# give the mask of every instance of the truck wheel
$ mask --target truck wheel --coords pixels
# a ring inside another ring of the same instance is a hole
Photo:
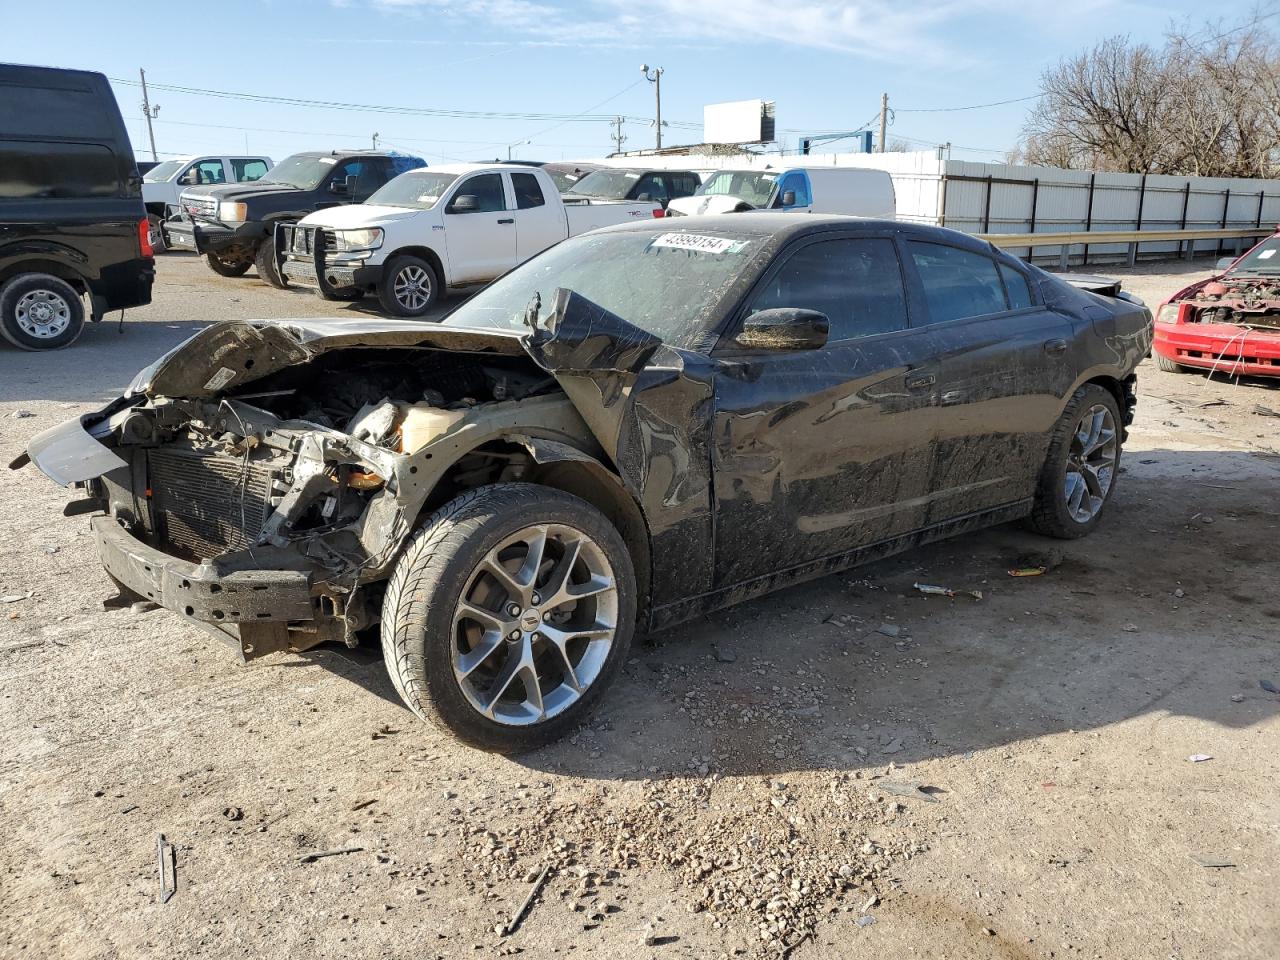
[[[1187,367],[1172,360],[1153,350],[1152,352],[1157,369],[1164,372],[1175,373],[1184,373],[1188,371]]]
[[[394,257],[387,263],[377,287],[378,298],[384,310],[391,315],[401,317],[418,317],[424,315],[439,299],[441,282],[433,266],[425,260],[411,255],[400,255]]]
[[[518,482],[476,488],[443,505],[413,537],[395,569],[384,596],[381,627],[384,659],[396,690],[411,710],[473,746],[502,753],[524,752],[555,740],[577,725],[615,676],[627,655],[636,616],[636,587],[630,556],[616,528],[588,502],[555,489]]]
[[[148,218],[150,242],[155,254],[167,253],[168,245],[163,226],[163,218],[149,213]]]
[[[260,243],[256,249],[254,259],[254,264],[261,280],[271,286],[278,289],[285,289],[289,287],[289,280],[280,272],[276,257],[275,243],[273,238],[268,238]]]
[[[1095,384],[1086,384],[1075,392],[1053,430],[1045,462],[1041,472],[1030,523],[1037,532],[1061,539],[1074,539],[1088,534],[1097,524],[1114,490],[1121,455],[1122,439],[1121,416],[1116,399],[1111,392]]]
[[[230,256],[224,256],[211,252],[206,254],[206,260],[210,269],[217,274],[224,277],[241,277],[247,272],[251,265],[250,261],[240,259]]]
[[[85,318],[81,295],[67,282],[57,277],[41,273],[19,274],[7,282],[0,293],[0,332],[6,340],[19,348],[32,351],[58,349],[69,345],[76,340],[83,330]]]

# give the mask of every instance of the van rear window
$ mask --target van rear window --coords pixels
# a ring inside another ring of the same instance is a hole
[[[90,198],[120,196],[121,192],[118,158],[106,147],[101,144],[0,140],[0,199]]]

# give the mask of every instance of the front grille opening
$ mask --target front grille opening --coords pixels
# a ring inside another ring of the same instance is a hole
[[[246,549],[258,540],[270,509],[271,469],[265,464],[180,446],[168,446],[151,450],[148,456],[154,520],[161,546],[174,555],[192,561],[203,561],[230,551]]]

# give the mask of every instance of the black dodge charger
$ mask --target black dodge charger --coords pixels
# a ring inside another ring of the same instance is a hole
[[[515,752],[553,739],[577,723],[617,672],[636,628],[655,629],[794,583],[964,531],[1021,518],[1049,537],[1082,537],[1098,523],[1114,490],[1125,429],[1135,413],[1134,370],[1152,340],[1151,313],[1113,284],[1055,278],[962,233],[889,221],[752,213],[625,225],[569,239],[508,274],[437,323],[386,321],[225,322],[211,325],[140,373],[124,395],[103,409],[35,436],[23,458],[85,496],[68,511],[89,513],[103,563],[125,599],[147,598],[233,642],[244,660],[334,640],[353,645],[379,634],[392,680],[411,709],[477,746]]]

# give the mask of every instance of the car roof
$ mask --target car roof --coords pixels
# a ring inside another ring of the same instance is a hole
[[[411,156],[398,152],[390,151],[349,149],[339,149],[328,151],[299,151],[290,155],[300,157],[339,157],[354,156],[389,157],[402,157]]]
[[[527,167],[524,171],[510,169],[516,164],[508,165],[500,160],[492,162],[481,162],[440,164],[428,167],[417,168],[407,172],[414,174],[437,174],[442,173],[460,175],[479,171],[508,172],[512,173],[527,172],[539,168]]]
[[[775,238],[780,241],[787,241],[796,237],[836,230],[863,232],[877,232],[890,231],[906,235],[911,239],[929,242],[940,242],[980,252],[990,256],[995,249],[989,242],[951,229],[893,220],[840,215],[802,215],[780,211],[749,211],[744,213],[701,215],[636,221],[604,228],[594,232],[661,232],[666,233],[708,231],[714,233],[731,233]]]

